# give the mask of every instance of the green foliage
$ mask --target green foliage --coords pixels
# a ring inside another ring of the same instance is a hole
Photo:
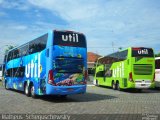
[[[16,46],[9,45],[8,46],[5,50],[5,54],[10,50],[14,48]]]
[[[155,53],[155,57],[160,57],[160,53],[156,54]]]

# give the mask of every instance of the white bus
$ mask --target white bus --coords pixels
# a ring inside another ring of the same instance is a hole
[[[156,57],[155,60],[155,87],[160,87],[160,57]]]

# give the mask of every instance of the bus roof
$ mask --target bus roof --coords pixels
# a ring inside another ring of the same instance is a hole
[[[60,30],[54,29],[56,30],[50,30],[47,32],[39,35],[39,37],[51,32],[57,31],[70,32],[74,32],[80,34],[81,34],[85,35],[82,33],[69,30]],[[39,38],[37,37],[35,37],[35,38],[25,43],[15,47],[11,49],[7,52],[7,54],[11,51],[15,49],[23,46],[29,43],[35,39]]]
[[[130,47],[126,48],[122,50],[117,51],[112,53],[98,58],[99,61],[101,59],[107,57],[113,54],[124,51],[129,49],[136,48],[147,48],[149,47]],[[149,48],[150,49],[154,50],[153,49],[153,48]],[[160,59],[160,57],[156,58],[159,59]]]

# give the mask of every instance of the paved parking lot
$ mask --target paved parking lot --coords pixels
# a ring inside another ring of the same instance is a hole
[[[30,97],[26,97],[23,93],[11,90],[5,90],[1,85],[0,87],[0,112],[1,114],[12,113],[16,113],[29,114],[27,113],[36,114],[87,114],[101,114],[103,118],[104,117],[102,114],[106,115],[107,114],[113,115],[113,116],[118,114],[121,116],[132,114],[143,115],[153,115],[157,116],[160,112],[160,90],[144,90],[140,93],[139,93],[135,91],[116,91],[109,88],[104,87],[88,86],[86,94],[73,95],[67,96],[67,98],[66,99],[62,99],[58,97],[54,96],[47,96],[41,97],[37,99],[33,99]]]

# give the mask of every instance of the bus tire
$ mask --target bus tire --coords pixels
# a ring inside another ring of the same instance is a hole
[[[30,97],[31,95],[30,88],[27,83],[25,85],[24,92],[26,96]]]
[[[35,93],[35,89],[33,83],[30,88],[31,94],[32,99],[33,98],[37,98],[36,94]]]
[[[6,80],[4,86],[6,90],[10,90],[9,89],[7,86],[7,82]]]
[[[115,85],[114,81],[112,81],[112,89],[115,90],[116,90],[116,83]]]
[[[116,89],[120,91],[121,89],[118,81],[116,84]]]
[[[96,86],[99,86],[98,81],[97,79],[96,82]]]

